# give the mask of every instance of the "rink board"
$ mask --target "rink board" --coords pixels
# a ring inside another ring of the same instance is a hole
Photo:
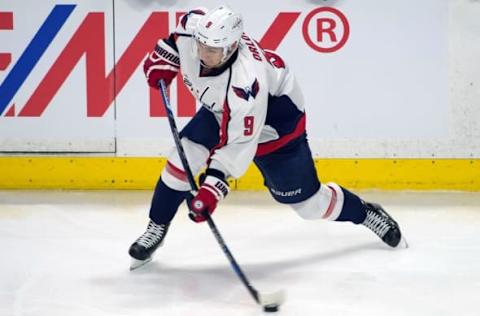
[[[0,157],[0,189],[152,189],[155,184],[166,161],[166,158],[150,158],[86,157],[41,157],[37,156],[25,157]],[[455,190],[480,191],[480,159],[315,159],[316,168],[322,182],[336,182],[347,187],[355,189],[421,190]],[[233,180],[229,183],[234,190],[265,190],[260,172],[253,164],[244,175],[237,180]]]
[[[296,75],[304,93],[309,141],[322,183],[334,181],[352,188],[479,190],[480,128],[479,90],[475,80],[480,72],[477,60],[480,43],[477,39],[480,7],[472,2],[427,0],[416,3],[414,10],[409,2],[349,1],[256,1],[256,11],[248,1],[232,0],[229,4],[244,15],[246,31],[266,48],[278,51]],[[147,87],[141,63],[157,40],[175,29],[181,15],[195,6],[213,7],[218,1],[107,1],[25,0],[5,2],[0,12],[0,188],[109,189],[152,189],[156,182],[173,143],[168,123],[158,91]],[[171,102],[179,127],[184,126],[199,107],[177,77],[170,87]],[[264,190],[259,172],[252,166],[242,178],[232,182],[232,187],[241,190]],[[24,9],[35,6],[35,11]]]
[[[476,85],[469,85],[478,75],[474,67],[476,61],[465,47],[476,47],[476,42],[462,36],[478,18],[473,13],[470,21],[464,12],[476,12],[474,4],[466,5],[457,17],[457,7],[449,5],[447,1],[426,0],[416,3],[414,10],[409,2],[349,1],[256,1],[254,10],[248,1],[233,0],[228,3],[244,15],[245,31],[265,48],[277,51],[295,74],[304,94],[310,145],[315,158],[459,158],[468,159],[480,157],[480,128],[475,119],[478,115]],[[0,10],[0,149],[1,155],[18,154],[57,153],[131,157],[166,157],[172,144],[168,123],[159,93],[146,85],[142,67],[143,60],[159,38],[165,37],[174,30],[182,13],[198,6],[213,7],[219,1],[108,1],[25,0],[7,2]],[[170,87],[171,105],[181,128],[199,108],[178,76]],[[34,6],[34,14],[24,8]],[[459,60],[469,66],[464,69]]]

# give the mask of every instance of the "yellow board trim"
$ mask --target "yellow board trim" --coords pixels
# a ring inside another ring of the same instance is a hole
[[[166,162],[166,158],[108,157],[93,157],[3,156],[0,160],[0,189],[153,189]],[[422,190],[447,190],[480,191],[480,159],[315,159],[315,165],[322,182],[335,182],[352,189]],[[255,166],[251,165],[245,175],[239,179],[229,182],[234,190],[265,190],[262,176]]]

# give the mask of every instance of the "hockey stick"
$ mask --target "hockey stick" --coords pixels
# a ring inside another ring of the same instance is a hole
[[[256,303],[260,305],[267,311],[276,311],[285,298],[285,294],[284,291],[279,291],[272,293],[260,293],[252,286],[244,273],[230,251],[209,213],[205,211],[204,215],[212,232],[225,255],[228,259],[233,269],[256,302]],[[166,86],[163,80],[160,80],[158,85],[166,111],[170,127],[178,153],[185,171],[192,191],[198,191],[198,187],[195,181],[192,173],[182,145],[172,109],[166,92]]]

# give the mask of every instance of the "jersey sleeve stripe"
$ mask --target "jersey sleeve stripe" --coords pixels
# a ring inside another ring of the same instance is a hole
[[[205,12],[203,10],[199,9],[195,9],[190,11],[181,18],[180,23],[184,30],[185,29],[186,29],[188,18],[189,18],[191,14],[204,15],[205,15]]]
[[[166,171],[171,175],[179,180],[186,182],[188,182],[188,180],[187,176],[185,172],[168,161],[167,160]]]
[[[229,69],[229,76],[226,90],[225,99],[223,107],[223,111],[221,124],[220,131],[220,142],[211,150],[210,155],[211,156],[213,155],[216,150],[224,146],[228,143],[228,128],[231,117],[230,114],[231,111],[228,100],[228,92],[230,87],[232,72],[231,66]],[[210,163],[210,159],[209,158],[208,163]]]
[[[221,126],[220,133],[220,142],[212,149],[211,154],[212,155],[218,149],[219,149],[224,146],[228,143],[228,127],[230,119],[231,119],[230,114],[230,109],[227,98],[224,103],[223,110]]]

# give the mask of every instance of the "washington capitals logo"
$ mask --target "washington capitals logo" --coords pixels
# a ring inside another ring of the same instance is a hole
[[[241,88],[233,86],[232,87],[234,91],[237,96],[248,101],[250,96],[251,96],[255,99],[259,91],[259,84],[257,79],[255,79],[253,83],[250,87]]]

